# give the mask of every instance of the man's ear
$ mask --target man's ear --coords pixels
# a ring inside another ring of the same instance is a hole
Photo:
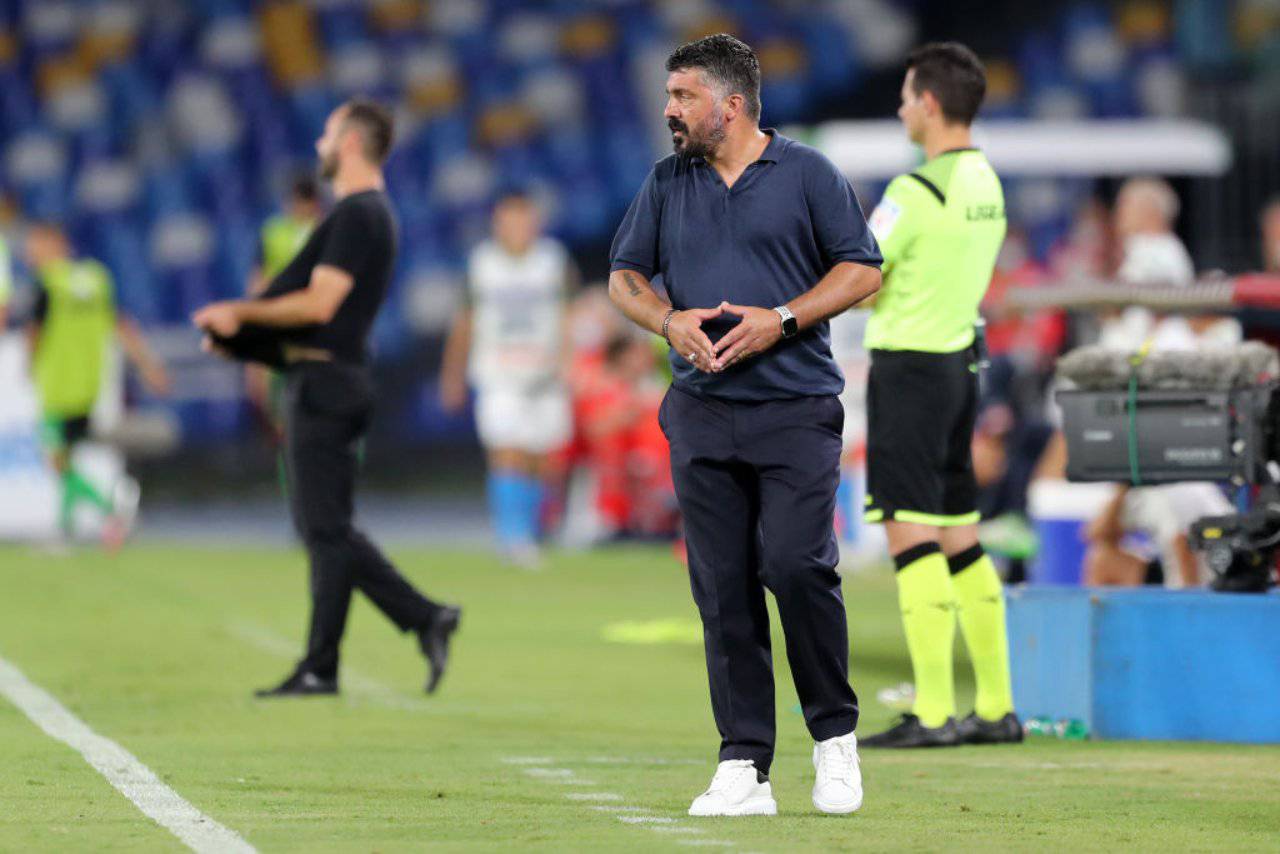
[[[740,94],[731,94],[725,99],[724,106],[724,115],[726,121],[730,121],[743,113],[745,106],[745,98]]]
[[[920,97],[926,106],[926,112],[931,116],[943,117],[943,112],[940,103],[932,91],[925,90],[920,93]]]

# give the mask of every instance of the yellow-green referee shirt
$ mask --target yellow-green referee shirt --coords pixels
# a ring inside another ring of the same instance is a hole
[[[949,353],[962,350],[972,344],[979,305],[990,282],[998,252],[1006,232],[1004,198],[1000,181],[981,150],[966,148],[943,152],[913,172],[894,178],[868,222],[883,252],[883,282],[866,329],[865,346],[872,349]]]

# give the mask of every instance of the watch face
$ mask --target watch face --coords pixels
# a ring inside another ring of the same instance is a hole
[[[790,316],[783,319],[782,327],[784,336],[789,337],[794,336],[798,330],[798,322],[794,316]]]

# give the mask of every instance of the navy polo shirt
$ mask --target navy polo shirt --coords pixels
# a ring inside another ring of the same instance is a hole
[[[883,260],[848,180],[817,150],[766,129],[771,138],[760,159],[749,165],[730,189],[707,161],[673,154],[655,164],[619,227],[611,249],[611,271],[632,269],[663,285],[676,309],[715,307],[723,302],[768,308],[782,305],[812,289],[835,264],[848,261],[878,268]],[[831,355],[828,323],[822,322],[718,374],[697,371],[681,354],[670,353],[675,385],[691,393],[739,401],[761,401],[841,393],[845,380]],[[728,315],[702,325],[713,343],[739,321]]]

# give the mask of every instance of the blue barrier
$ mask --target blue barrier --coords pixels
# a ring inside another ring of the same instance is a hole
[[[1280,744],[1280,595],[1216,594],[1204,591],[1171,591],[1152,589],[1081,589],[1034,587],[1011,588],[1008,595],[1008,620],[1014,696],[1021,717],[1080,718],[1095,736],[1110,739],[1196,740]]]

